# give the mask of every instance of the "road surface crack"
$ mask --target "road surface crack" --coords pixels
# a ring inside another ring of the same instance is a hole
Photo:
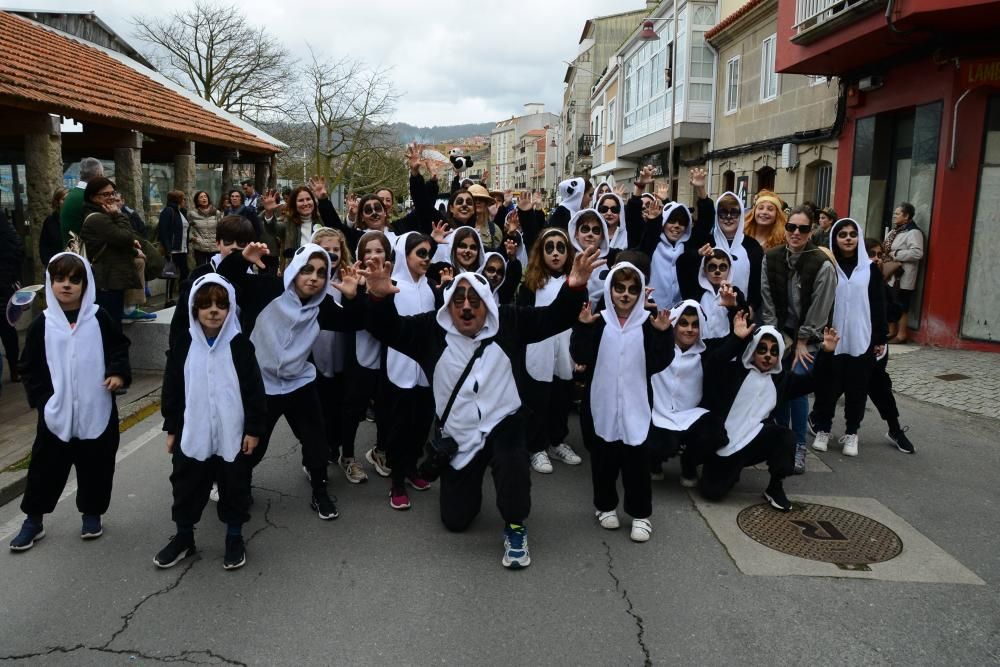
[[[270,515],[272,507],[272,500],[268,499],[264,507],[263,518],[265,524],[257,529],[245,539],[245,543],[248,544],[261,533],[270,528],[278,529],[282,527],[271,520]]]
[[[633,618],[637,629],[637,641],[640,649],[644,656],[644,667],[651,667],[652,663],[650,651],[645,642],[644,637],[645,633],[644,620],[641,615],[636,612],[627,590],[623,586],[619,578],[615,573],[614,568],[614,561],[610,547],[606,540],[602,540],[606,550],[607,560],[607,570],[615,585],[615,589],[624,601],[626,605],[626,613]]]

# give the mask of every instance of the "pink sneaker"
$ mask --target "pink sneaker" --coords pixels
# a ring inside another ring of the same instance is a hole
[[[431,488],[431,483],[415,474],[406,476],[407,483],[415,490],[420,491],[425,491]]]
[[[392,487],[390,491],[390,505],[393,509],[400,510],[406,510],[410,508],[411,504],[407,493],[405,487],[399,486],[401,487]]]

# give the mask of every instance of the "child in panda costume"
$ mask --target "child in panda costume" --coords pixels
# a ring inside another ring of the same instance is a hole
[[[601,258],[610,266],[614,265],[616,256],[619,251],[610,247],[608,231],[606,223],[602,216],[594,209],[583,209],[574,214],[570,220],[568,226],[567,234],[574,249],[578,253],[592,247],[597,249]],[[605,281],[608,271],[602,270],[591,275],[588,290],[589,301],[592,307],[599,302],[604,293]]]
[[[64,489],[71,468],[75,466],[78,485],[76,504],[82,515],[81,539],[98,539],[103,533],[102,515],[109,509],[119,439],[119,422],[114,392],[130,385],[129,341],[122,333],[120,324],[96,303],[96,286],[89,261],[73,252],[54,254],[47,267],[45,278],[46,309],[29,327],[19,365],[29,406],[40,413],[21,509],[27,516],[9,548],[13,551],[26,551],[45,536],[42,516],[53,511]]]
[[[513,303],[516,290],[521,280],[521,263],[515,258],[506,259],[499,252],[488,252],[485,256],[485,260],[482,267],[476,272],[485,277],[490,285],[495,302],[499,305],[509,305]]]
[[[224,569],[237,569],[247,562],[241,526],[249,520],[252,468],[249,459],[263,431],[267,410],[264,386],[252,343],[241,332],[235,308],[236,298],[233,286],[218,274],[208,273],[193,283],[186,306],[190,316],[188,335],[177,340],[168,355],[164,377],[161,408],[173,469],[170,479],[173,490],[172,518],[178,528],[175,535],[153,560],[159,568],[169,568],[195,552],[194,529],[208,500],[213,483],[219,487],[218,517],[227,527],[223,565]]]
[[[731,272],[732,258],[725,250],[717,247],[705,249],[698,271],[698,283],[702,291],[698,300],[705,318],[705,325],[701,331],[701,339],[709,349],[716,347],[728,336],[731,330],[732,320],[736,312],[747,309],[747,302],[741,289],[728,281]]]
[[[491,467],[496,489],[497,505],[505,524],[505,549],[502,565],[514,569],[528,566],[531,562],[524,522],[530,510],[530,473],[519,399],[512,362],[522,355],[525,347],[571,327],[585,300],[585,286],[592,270],[601,264],[595,249],[578,256],[566,285],[548,308],[497,307],[486,279],[472,272],[459,273],[444,292],[444,305],[435,313],[401,316],[397,311],[389,268],[377,260],[370,262],[365,274],[369,302],[367,328],[385,344],[416,360],[431,384],[440,434],[438,452],[431,461],[441,468],[440,501],[442,523],[451,531],[464,531],[480,511],[482,500],[482,479],[487,467]],[[425,478],[435,476],[424,461]]]
[[[606,307],[596,316],[586,309],[573,329],[570,354],[575,362],[586,366],[586,393],[584,400],[589,404],[596,438],[591,454],[595,514],[601,527],[614,530],[619,527],[617,482],[620,475],[624,491],[624,509],[632,518],[631,540],[639,542],[649,541],[652,529],[650,518],[652,512],[649,453],[647,441],[651,418],[649,377],[664,370],[669,363],[673,345],[668,311],[660,311],[654,317],[644,308],[645,280],[640,270],[630,263],[623,262],[612,267],[605,281],[604,300]]]
[[[588,179],[581,177],[576,177],[560,182],[558,186],[560,201],[559,205],[555,208],[546,222],[546,227],[556,227],[566,231],[571,218],[578,212],[589,207],[593,193],[593,186]]]

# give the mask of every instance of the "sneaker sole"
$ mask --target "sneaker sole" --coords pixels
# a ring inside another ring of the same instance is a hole
[[[377,474],[378,474],[382,477],[389,477],[391,474],[391,469],[382,466],[374,460],[369,449],[369,451],[365,453],[365,458],[373,467]]]
[[[160,569],[167,569],[173,567],[181,561],[195,553],[195,547],[187,548],[182,552],[172,561],[170,563],[162,564],[154,557],[153,563]]]
[[[91,540],[99,538],[103,535],[103,527],[101,530],[95,533],[81,533],[81,539],[86,540]]]
[[[697,479],[690,479],[681,477],[680,481],[680,485],[684,488],[693,488],[697,487],[698,481]]]
[[[530,557],[518,560],[509,560],[505,554],[501,564],[506,568],[512,570],[516,570],[523,569],[531,565],[531,561]]]
[[[424,492],[430,490],[432,484],[428,484],[422,487],[416,485],[408,479],[405,479],[407,485],[413,489],[419,492]]]
[[[224,570],[233,570],[238,569],[242,567],[246,564],[246,556],[244,555],[242,559],[238,563],[232,564],[228,563],[224,563],[223,566]]]
[[[897,450],[903,453],[908,454],[915,454],[915,449],[905,449],[899,445],[897,441],[891,437],[891,435],[887,433],[885,437],[888,442],[897,448]]]
[[[763,494],[764,498],[768,501],[772,508],[783,512],[787,512],[791,511],[791,506],[787,507],[782,506],[776,501],[765,491]]]
[[[390,507],[395,510],[400,511],[405,511],[411,509],[411,504],[408,503],[404,505],[399,505],[395,504],[390,500]]]
[[[334,520],[339,517],[339,511],[335,510],[333,514],[329,515],[325,515],[320,512],[318,507],[315,503],[311,503],[310,506],[311,509],[316,512],[320,519],[327,521]]]
[[[30,543],[24,546],[18,547],[12,545],[9,547],[11,551],[15,552],[19,552],[28,550],[32,548],[36,543],[45,537],[45,533],[44,529],[34,537]]]

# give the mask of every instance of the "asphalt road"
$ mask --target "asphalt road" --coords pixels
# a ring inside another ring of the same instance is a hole
[[[717,665],[833,664],[979,665],[1000,663],[1000,559],[997,421],[973,417],[900,398],[919,454],[908,458],[882,442],[878,415],[868,412],[859,459],[823,454],[833,473],[813,473],[788,481],[788,493],[875,497],[987,582],[985,586],[900,583],[819,577],[752,577],[741,574],[676,480],[676,463],[654,488],[654,534],[649,544],[631,544],[626,530],[602,531],[593,520],[588,466],[556,465],[555,475],[533,477],[533,513],[528,523],[533,565],[516,573],[501,568],[502,535],[488,480],[483,513],[467,534],[450,534],[439,524],[436,490],[412,495],[413,510],[399,513],[388,508],[388,483],[374,476],[366,485],[352,486],[331,469],[342,518],[323,523],[308,508],[308,488],[290,432],[283,421],[256,476],[254,516],[248,527],[248,565],[231,573],[221,568],[224,530],[210,505],[196,534],[200,555],[164,572],[152,566],[152,557],[171,535],[169,465],[159,434],[119,463],[114,497],[101,540],[82,543],[73,498],[65,499],[46,521],[47,537],[28,553],[0,555],[0,661],[53,665],[104,665],[164,662],[202,664],[684,664]],[[122,437],[125,452],[153,436],[159,422],[151,418]],[[0,508],[0,533],[9,531],[21,519],[15,502]],[[765,472],[748,471],[739,488],[754,491],[763,487]],[[369,442],[372,427],[366,424],[358,442]]]

